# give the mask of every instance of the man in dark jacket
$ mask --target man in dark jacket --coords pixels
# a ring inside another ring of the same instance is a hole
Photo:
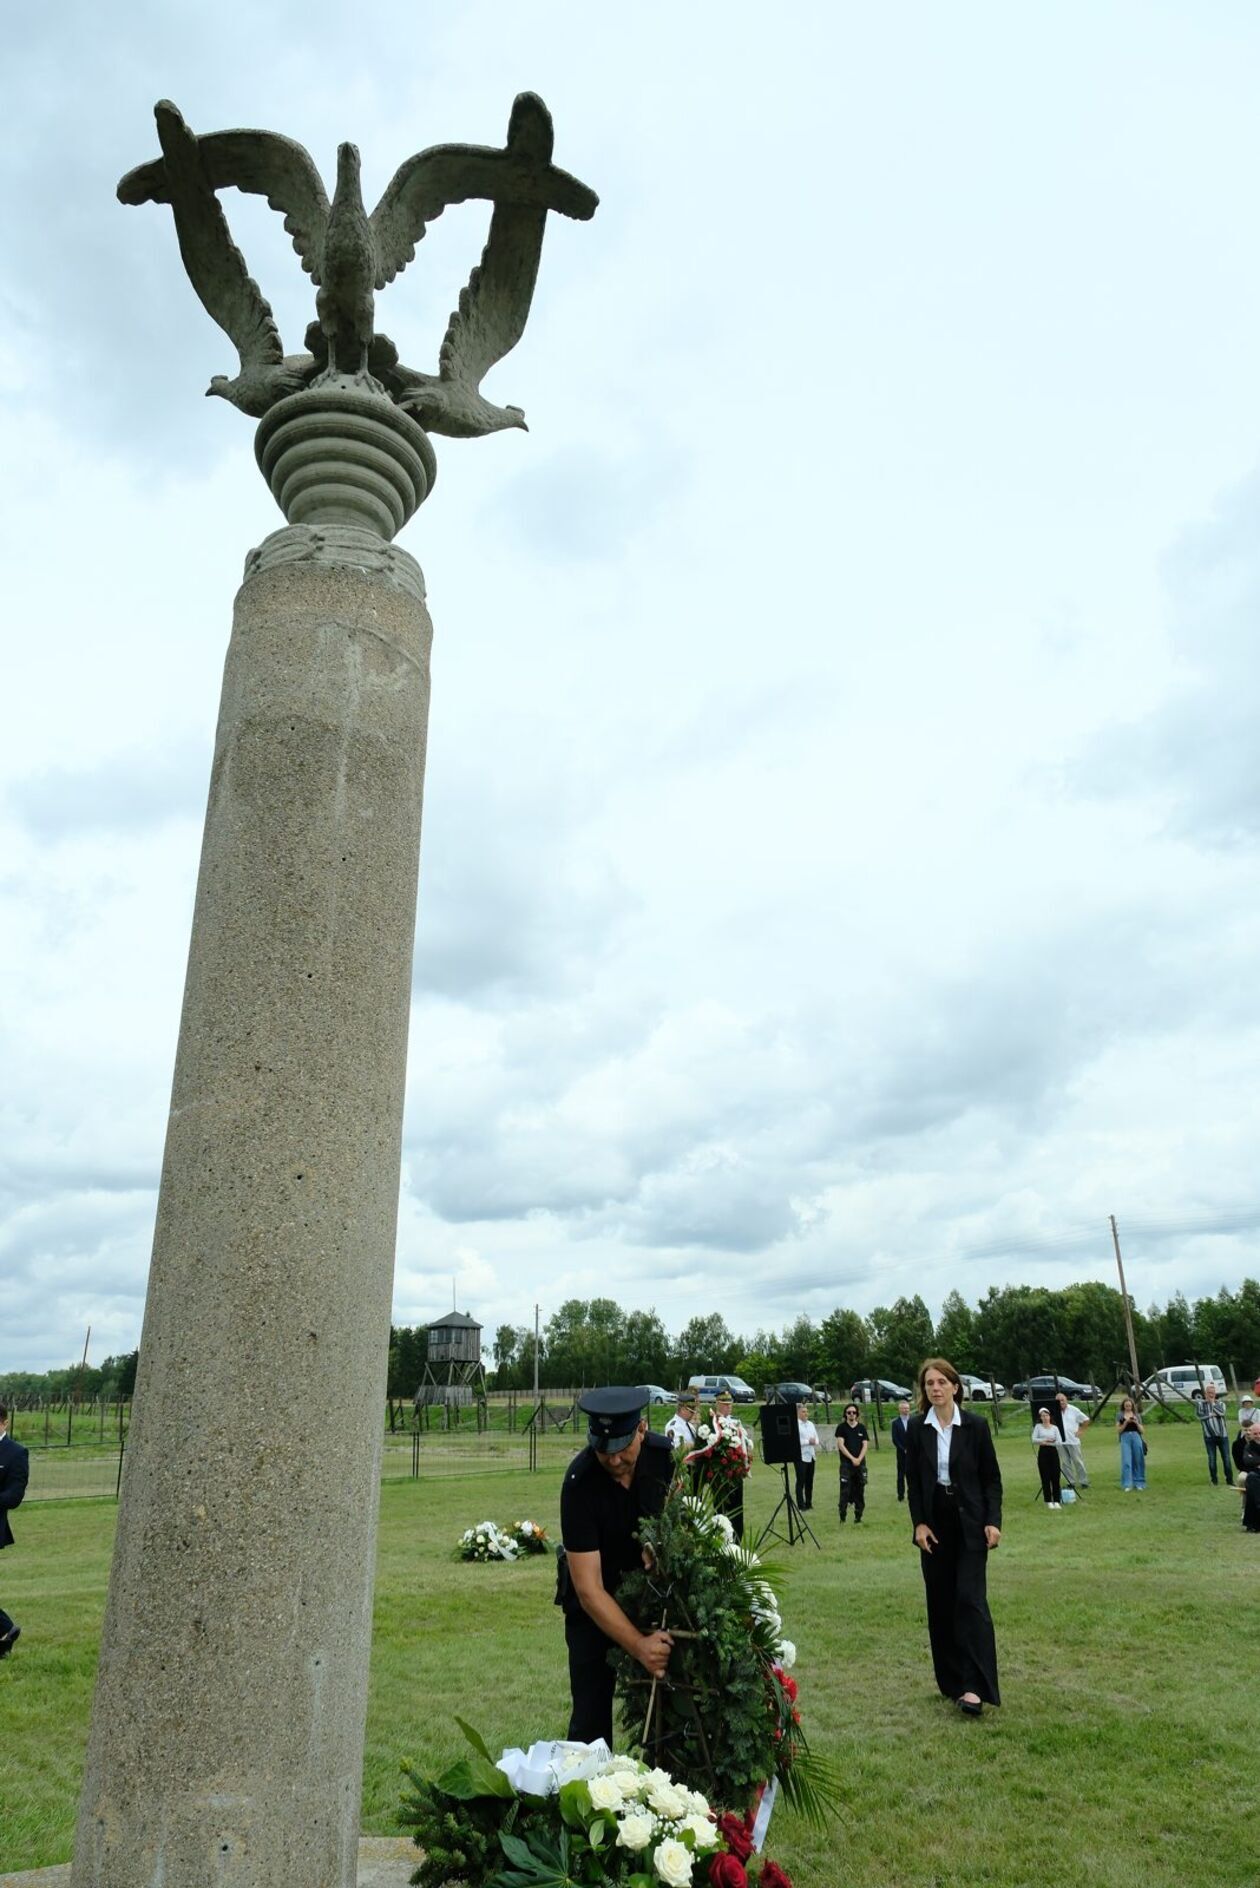
[[[8,1435],[8,1408],[0,1402],[0,1549],[13,1543],[13,1536],[9,1521],[9,1512],[20,1504],[26,1491],[29,1467],[27,1450]],[[0,1658],[7,1657],[20,1634],[20,1629],[0,1606]]]
[[[659,1514],[674,1476],[675,1457],[668,1438],[650,1433],[642,1414],[648,1395],[642,1386],[611,1386],[587,1392],[578,1402],[588,1419],[588,1447],[574,1459],[562,1483],[560,1507],[564,1559],[560,1562],[556,1601],[564,1609],[572,1704],[568,1738],[587,1743],[601,1737],[612,1747],[614,1674],[607,1657],[615,1644],[632,1655],[652,1677],[664,1676],[673,1642],[667,1631],[640,1632],[618,1605],[615,1593],[625,1573],[642,1563],[637,1531],[643,1517]]]
[[[1250,1423],[1233,1445],[1235,1462],[1239,1470],[1244,1500],[1241,1524],[1246,1531],[1260,1534],[1260,1414],[1253,1414]]]
[[[898,1402],[898,1414],[891,1424],[890,1432],[896,1458],[897,1490],[897,1500],[901,1503],[905,1498],[906,1476],[906,1443],[910,1410],[909,1400],[903,1399]]]

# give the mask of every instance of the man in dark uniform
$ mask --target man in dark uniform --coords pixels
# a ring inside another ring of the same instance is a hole
[[[906,1484],[906,1446],[910,1405],[908,1399],[901,1399],[898,1404],[898,1415],[892,1422],[890,1432],[896,1458],[897,1494],[898,1503],[904,1501]]]
[[[588,1445],[567,1471],[561,1493],[561,1532],[565,1557],[560,1568],[557,1602],[564,1608],[572,1703],[568,1738],[587,1743],[601,1737],[612,1747],[613,1671],[607,1656],[614,1644],[636,1657],[650,1675],[659,1676],[666,1668],[673,1642],[669,1632],[640,1633],[619,1606],[614,1595],[624,1574],[640,1564],[641,1550],[635,1536],[643,1516],[659,1513],[674,1475],[674,1454],[667,1437],[649,1433],[642,1412],[649,1398],[641,1387],[611,1387],[588,1392],[578,1403],[588,1419]]]
[[[26,1491],[28,1476],[28,1451],[8,1435],[8,1409],[0,1402],[0,1548],[11,1545],[13,1537],[8,1518],[9,1511],[20,1504]],[[20,1635],[20,1629],[0,1606],[0,1658],[7,1657]]]

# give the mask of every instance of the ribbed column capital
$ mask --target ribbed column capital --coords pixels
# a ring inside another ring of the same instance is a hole
[[[255,448],[257,462],[289,524],[359,526],[386,540],[393,539],[427,497],[436,476],[436,458],[428,436],[418,424],[387,399],[347,387],[314,386],[279,402],[265,414],[257,429]]]

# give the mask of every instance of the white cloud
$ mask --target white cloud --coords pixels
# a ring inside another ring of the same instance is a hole
[[[592,18],[588,8],[378,7],[371,42],[324,57],[337,16],[324,2],[192,15],[147,1],[116,18],[76,1],[12,21],[3,87],[11,229],[0,288],[0,563],[8,638],[0,723],[0,932],[4,977],[0,1238],[7,1258],[3,1366],[63,1361],[87,1321],[120,1350],[138,1330],[221,665],[245,551],[278,523],[242,418],[201,392],[231,353],[184,281],[167,212],[117,206],[116,177],[153,151],[152,101],[173,95],[197,129],[253,122],[301,137],[328,172],[339,138],[358,137],[370,195],[409,151],[446,138],[499,138],[514,90],[535,86],[554,108],[558,158],[601,191],[595,222],[549,231],[529,332],[486,389],[527,408],[531,433],[439,445],[439,483],[404,540],[424,565],[437,629],[399,1235],[397,1315],[422,1320],[459,1295],[492,1326],[574,1293],[652,1302],[671,1327],[717,1304],[737,1327],[1017,1277],[1111,1276],[1106,1213],[1140,1226],[1129,1279],[1140,1301],[1256,1272],[1255,759],[1260,257],[1238,239],[1260,153],[1252,78],[1260,24],[1227,41],[1204,18],[1114,11],[1092,23],[1089,60],[1070,30],[999,6],[902,22],[807,4],[773,35],[751,5]],[[442,217],[377,312],[408,360],[430,361],[485,227],[471,205]],[[296,347],[311,291],[272,213],[232,196],[230,222]],[[1144,85],[1130,83],[1133,31],[1144,42]]]

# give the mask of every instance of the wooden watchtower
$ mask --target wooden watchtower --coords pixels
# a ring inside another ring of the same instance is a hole
[[[482,1326],[467,1314],[453,1310],[428,1325],[427,1356],[422,1383],[416,1393],[415,1403],[466,1407],[485,1395],[486,1383],[482,1360]]]

